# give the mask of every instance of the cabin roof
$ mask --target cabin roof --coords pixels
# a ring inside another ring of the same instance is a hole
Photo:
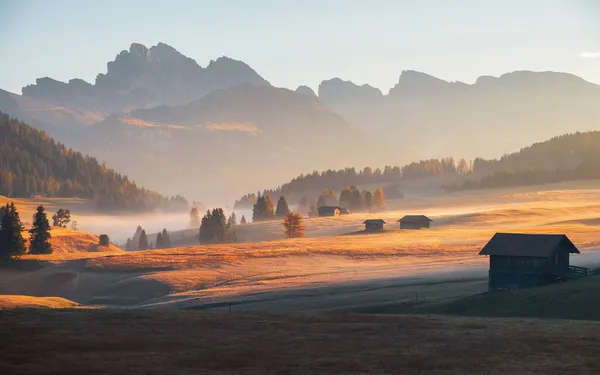
[[[385,224],[386,222],[382,219],[368,219],[364,221],[363,224]]]
[[[579,251],[566,235],[556,234],[526,234],[504,233],[496,233],[480,252],[479,255],[489,255],[510,256],[531,257],[544,258],[552,256],[558,248],[562,248],[571,253],[580,253]]]
[[[405,221],[416,222],[427,221],[432,222],[433,220],[424,215],[407,215],[405,216],[396,222],[407,222]]]

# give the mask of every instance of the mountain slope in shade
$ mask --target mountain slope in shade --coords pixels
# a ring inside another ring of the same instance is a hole
[[[184,106],[170,107],[164,106],[146,110],[137,110],[125,115],[112,116],[86,130],[86,136],[79,147],[107,161],[136,180],[167,192],[180,193],[203,200],[230,199],[239,194],[265,186],[275,185],[298,174],[327,166],[333,168],[371,164],[381,165],[399,160],[409,160],[415,156],[378,140],[351,126],[340,116],[330,111],[315,98],[284,89],[263,85],[248,84],[216,91],[197,101]]]
[[[192,59],[183,55],[172,47],[162,43],[149,48],[135,42],[128,50],[121,51],[114,60],[107,64],[107,72],[98,74],[94,85],[79,79],[73,79],[66,83],[57,81],[48,77],[37,79],[35,84],[27,86],[22,89],[23,96],[76,110],[93,112],[103,118],[109,114],[126,112],[140,108],[148,108],[160,105],[178,105],[188,103],[198,99],[215,90],[226,88],[245,83],[269,84],[245,63],[225,57],[210,62],[207,68],[202,68]]]
[[[450,155],[473,158],[477,156],[496,157],[504,153],[562,133],[600,129],[600,86],[588,82],[574,75],[562,73],[521,71],[506,74],[499,77],[482,76],[472,85],[459,82],[448,82],[421,72],[403,71],[397,84],[385,95],[380,95],[372,87],[358,86],[352,83],[336,79],[325,81],[319,86],[319,99],[346,118],[351,123],[370,133],[384,135],[401,146],[414,145],[427,156],[438,157]]]

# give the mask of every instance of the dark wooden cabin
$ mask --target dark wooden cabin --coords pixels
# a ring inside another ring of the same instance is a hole
[[[400,229],[417,229],[430,228],[431,219],[423,215],[407,215],[397,221],[400,223]]]
[[[490,292],[494,291],[509,290],[552,284],[568,276],[579,267],[570,267],[569,258],[572,253],[579,254],[579,251],[566,235],[526,234],[496,233],[478,255],[490,255],[490,264],[488,288]]]
[[[365,223],[365,231],[379,231],[383,230],[383,229],[385,222],[383,219],[368,219],[363,222],[364,225]]]
[[[322,207],[318,207],[318,213],[319,217],[335,216],[339,216],[341,213],[341,208],[337,206],[320,206]]]

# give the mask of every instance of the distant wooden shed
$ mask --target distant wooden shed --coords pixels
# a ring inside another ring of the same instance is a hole
[[[431,219],[424,215],[407,215],[397,221],[400,223],[400,229],[417,229],[430,228]]]
[[[385,222],[383,219],[368,219],[363,222],[364,225],[365,223],[365,231],[378,231],[383,230],[383,229]]]
[[[580,275],[586,268],[570,266],[570,254],[579,254],[580,252],[566,235],[556,234],[530,234],[496,233],[480,252],[479,255],[490,255],[490,263],[488,287],[489,291],[495,291],[510,290],[552,284],[562,279],[566,279]]]
[[[341,208],[337,206],[320,206],[322,207],[318,207],[318,213],[319,217],[335,216],[339,216],[341,213]]]

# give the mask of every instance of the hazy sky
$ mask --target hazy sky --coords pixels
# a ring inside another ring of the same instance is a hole
[[[600,0],[497,0],[412,0],[251,0],[143,1],[125,0],[81,1],[0,0],[0,88],[19,93],[21,87],[44,75],[63,81],[77,77],[93,82],[97,73],[106,72],[106,63],[135,41],[150,46],[163,41],[204,66],[212,59],[225,55],[246,62],[274,85],[292,88],[304,83],[316,89],[321,80],[337,76],[358,83],[370,83],[386,92],[396,83],[401,70],[408,69],[423,71],[447,80],[459,80],[471,83],[481,74],[497,75],[514,70],[561,71],[573,73],[600,84]]]

